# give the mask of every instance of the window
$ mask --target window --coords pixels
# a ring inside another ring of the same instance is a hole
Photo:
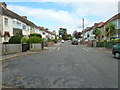
[[[5,26],[8,26],[8,19],[7,18],[4,19],[5,21],[4,20]]]
[[[23,29],[26,30],[26,25],[23,25]]]
[[[21,27],[21,23],[17,22],[17,27],[20,28]]]

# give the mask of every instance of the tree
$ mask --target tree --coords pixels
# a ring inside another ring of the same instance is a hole
[[[68,39],[67,38],[67,29],[65,28],[60,28],[59,31],[59,37],[60,37],[64,40]]]
[[[116,34],[115,24],[111,22],[110,23],[109,22],[105,28],[105,33],[107,38],[108,37],[110,41],[110,38]]]
[[[73,33],[73,37],[77,38],[75,39],[81,38],[81,32],[74,31]]]
[[[100,40],[101,31],[97,28],[96,27],[93,31],[93,33],[98,41],[99,40]]]

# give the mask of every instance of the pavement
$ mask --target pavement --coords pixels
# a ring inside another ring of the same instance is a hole
[[[30,55],[42,52],[46,50],[54,48],[55,45],[56,46],[60,44],[61,43],[56,43],[58,44],[54,44],[53,46],[49,47],[44,47],[44,50],[34,51],[29,51],[16,53],[6,55],[0,56],[0,61],[9,59],[22,56]]]
[[[2,81],[3,79],[2,85],[6,87],[23,88],[118,88],[118,66],[119,60],[115,59],[111,53],[103,50],[99,50],[96,48],[87,47],[83,45],[72,45],[68,42],[66,42],[53,46],[55,47],[48,48],[43,52],[25,56],[23,56],[2,61]]]

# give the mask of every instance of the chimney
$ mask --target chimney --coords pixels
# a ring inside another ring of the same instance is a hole
[[[0,3],[0,4],[3,8],[7,8],[7,4],[4,2]]]
[[[25,19],[27,19],[27,16],[21,16]]]

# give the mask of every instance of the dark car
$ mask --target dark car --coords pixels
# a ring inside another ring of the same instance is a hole
[[[73,39],[71,43],[71,44],[76,45],[78,45],[78,40],[77,39]]]
[[[114,44],[112,52],[115,58],[120,59],[120,43],[119,43],[115,45]]]

